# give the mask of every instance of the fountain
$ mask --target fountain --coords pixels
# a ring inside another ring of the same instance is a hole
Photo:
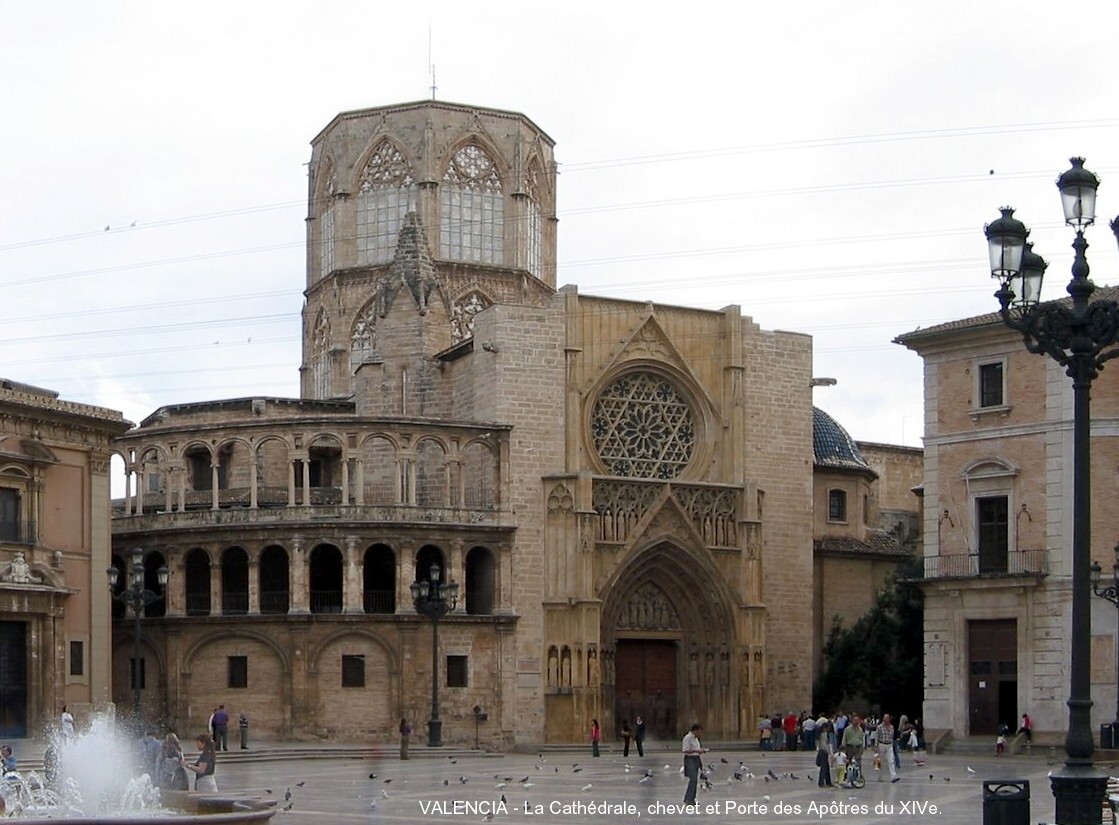
[[[23,825],[34,825],[65,818],[69,825],[144,825],[148,823],[172,825],[236,825],[266,821],[276,812],[271,802],[216,795],[163,790],[154,785],[148,767],[144,766],[137,741],[120,733],[111,717],[96,717],[87,732],[66,740],[55,740],[45,756],[47,771],[43,777],[34,771],[9,775],[0,780],[0,795],[6,815],[15,818]]]

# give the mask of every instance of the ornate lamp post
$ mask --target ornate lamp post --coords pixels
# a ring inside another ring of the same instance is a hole
[[[140,720],[141,710],[141,693],[140,658],[142,637],[141,618],[146,607],[164,597],[169,572],[167,566],[161,566],[156,573],[160,591],[156,592],[145,588],[145,570],[143,560],[144,551],[140,548],[135,548],[130,552],[131,560],[126,587],[119,593],[113,593],[120,577],[117,567],[109,567],[106,571],[111,598],[122,603],[134,613],[134,648],[131,672],[133,688],[133,715],[136,720]]]
[[[431,716],[428,723],[429,733],[427,747],[438,747],[442,745],[441,736],[441,722],[439,713],[438,658],[438,624],[440,619],[456,607],[459,586],[456,582],[440,583],[441,571],[438,564],[433,563],[429,570],[429,581],[417,581],[410,586],[415,608],[417,612],[431,619],[432,623],[432,685]]]
[[[1111,583],[1103,586],[1102,569],[1098,562],[1093,562],[1091,566],[1091,579],[1093,592],[1096,596],[1108,600],[1119,609],[1119,544],[1115,548],[1115,561],[1113,565]],[[1112,737],[1119,735],[1119,637],[1117,637],[1117,699],[1115,720],[1112,724]],[[1112,747],[1116,747],[1113,739]]]
[[[1083,158],[1072,158],[1072,166],[1057,179],[1067,225],[1074,227],[1072,277],[1067,289],[1072,303],[1038,303],[1046,262],[1029,249],[1027,228],[1013,217],[1013,209],[1003,208],[1001,217],[986,227],[992,275],[1001,285],[995,296],[1000,302],[1000,315],[1007,326],[1021,333],[1028,351],[1049,356],[1061,365],[1072,380],[1074,399],[1073,418],[1072,609],[1071,623],[1069,723],[1065,743],[1066,765],[1051,777],[1057,825],[1077,825],[1101,822],[1106,780],[1092,769],[1094,746],[1090,718],[1090,543],[1091,539],[1090,386],[1107,361],[1119,355],[1119,305],[1114,301],[1089,301],[1096,288],[1089,278],[1084,229],[1094,223],[1098,178],[1083,167]],[[1119,233],[1119,218],[1111,226]]]

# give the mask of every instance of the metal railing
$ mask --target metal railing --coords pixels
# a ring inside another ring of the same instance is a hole
[[[313,613],[341,613],[343,604],[343,595],[341,591],[332,591],[312,590],[310,593],[310,611]]]
[[[1031,575],[1042,576],[1048,574],[1047,553],[1043,547],[1033,549],[1009,551],[1005,554],[993,557],[977,553],[940,555],[924,558],[923,578],[928,579],[1015,576],[1024,576]]]
[[[222,594],[222,611],[223,615],[243,615],[248,613],[248,606],[249,598],[247,592],[231,592]]]
[[[363,608],[365,613],[370,614],[391,614],[395,612],[395,595],[393,591],[389,590],[366,590],[363,595]]]
[[[38,540],[37,531],[37,525],[35,521],[3,520],[0,524],[0,542],[23,544],[36,544]]]
[[[271,590],[262,590],[260,594],[260,612],[263,614],[285,614],[289,611],[290,605],[290,592],[286,590],[269,591]]]

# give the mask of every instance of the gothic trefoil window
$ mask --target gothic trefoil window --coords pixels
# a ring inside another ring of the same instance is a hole
[[[526,257],[525,264],[527,271],[537,277],[542,277],[542,240],[543,226],[540,203],[542,173],[538,162],[534,158],[528,168],[525,181],[526,203],[525,252]]]
[[[504,222],[504,203],[502,193],[502,182],[495,163],[482,147],[474,143],[468,143],[455,152],[445,171],[440,189],[440,236],[441,252],[444,257],[454,260],[496,264],[503,264]]]
[[[370,155],[359,178],[356,211],[357,250],[359,264],[384,263],[392,259],[403,218],[408,210],[414,177],[411,168],[402,153],[390,141],[382,140]]]
[[[677,478],[692,460],[696,446],[696,430],[690,405],[676,387],[664,377],[652,372],[632,372],[619,377],[604,390],[596,401],[592,412],[591,429],[594,447],[607,472],[615,476],[661,479]]]
[[[354,323],[351,335],[351,362],[355,367],[369,358],[374,352],[376,340],[376,320],[375,301],[370,301],[361,311]]]

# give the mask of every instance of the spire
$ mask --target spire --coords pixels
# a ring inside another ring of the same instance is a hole
[[[430,297],[438,285],[432,258],[422,223],[416,211],[409,211],[405,216],[399,233],[391,271],[399,278],[400,282],[410,293],[421,315],[426,314]]]

